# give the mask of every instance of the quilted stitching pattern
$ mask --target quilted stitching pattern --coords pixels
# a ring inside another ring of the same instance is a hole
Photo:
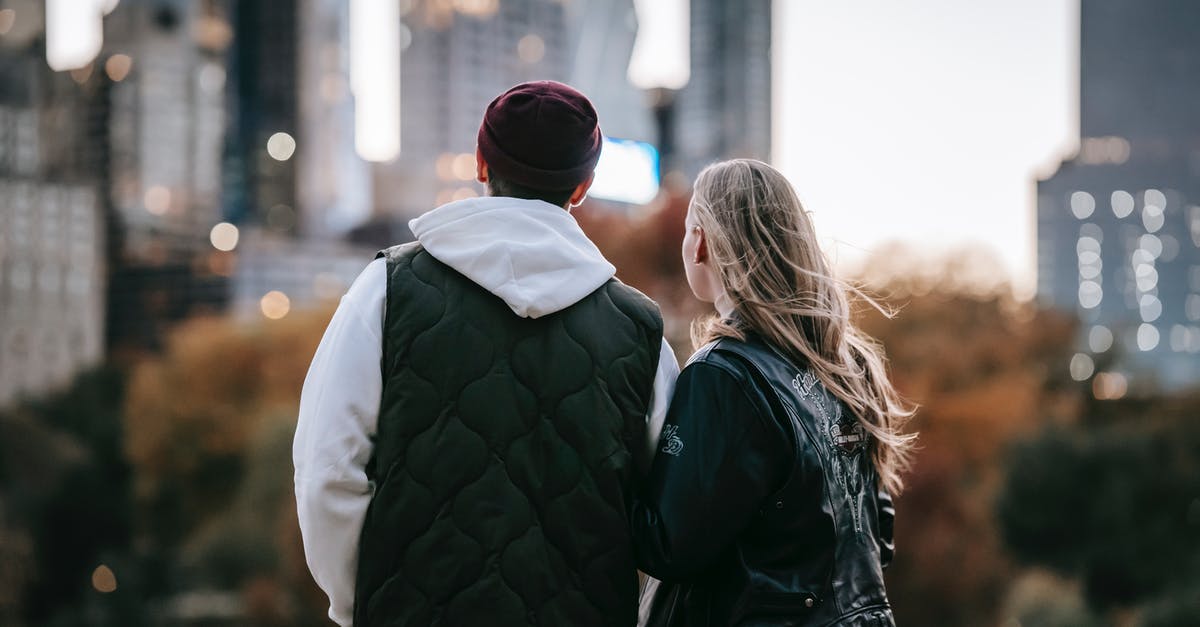
[[[368,471],[376,487],[360,546],[356,625],[479,624],[631,625],[635,622],[637,583],[627,525],[626,503],[633,477],[632,447],[642,439],[662,334],[662,322],[652,301],[614,280],[567,310],[535,320],[515,317],[504,302],[435,260],[417,244],[387,250],[389,282],[383,358],[384,388],[375,454]]]

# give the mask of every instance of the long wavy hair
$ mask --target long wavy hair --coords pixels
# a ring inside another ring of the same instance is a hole
[[[843,402],[872,437],[869,450],[883,488],[894,494],[900,493],[916,436],[902,430],[915,411],[900,395],[888,379],[882,348],[851,322],[850,294],[854,294],[886,315],[891,313],[854,286],[833,277],[827,260],[818,245],[813,224],[788,180],[771,166],[757,160],[739,159],[711,164],[697,177],[691,203],[692,214],[705,235],[709,257],[733,305],[735,314],[727,319],[714,317],[697,321],[691,332],[697,347],[724,336],[742,340],[751,330],[798,364],[806,364],[831,393]]]

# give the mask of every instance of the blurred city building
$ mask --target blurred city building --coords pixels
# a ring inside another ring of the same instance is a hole
[[[293,218],[299,221],[299,235],[308,240],[325,240],[342,236],[371,217],[373,199],[372,194],[371,166],[355,152],[355,104],[349,86],[349,3],[344,0],[299,0],[298,112],[296,168],[295,213],[282,206],[267,208],[267,225],[275,230],[288,228]]]
[[[495,96],[518,82],[541,79],[567,80],[571,53],[563,3],[546,0],[475,0],[469,1],[406,1],[401,4],[401,153],[396,161],[375,165],[374,198],[378,213],[391,219],[405,221],[440,204],[481,194],[483,190],[475,181],[475,138],[484,109]]]
[[[302,246],[260,230],[252,230],[245,233],[245,246],[238,255],[238,268],[231,285],[230,313],[243,321],[266,316],[269,320],[283,318],[291,311],[317,308],[337,301],[372,258],[375,251],[333,239],[305,241]]]
[[[690,81],[677,95],[667,114],[672,118],[674,145],[665,157],[669,167],[675,166],[691,181],[706,164],[719,159],[746,157],[768,161],[771,156],[772,102],[771,68],[772,0],[747,0],[743,2],[728,2],[724,0],[691,0],[690,35],[691,62]]]
[[[269,225],[276,231],[291,234],[298,231],[296,154],[307,139],[299,132],[301,99],[298,59],[302,49],[298,0],[239,0],[229,5],[233,38],[228,57],[228,89],[230,118],[225,136],[223,217],[236,225]],[[314,40],[311,44],[320,48],[322,42]]]
[[[107,146],[106,158],[96,166],[108,182],[102,198],[112,206],[113,259],[108,288],[109,297],[107,342],[110,350],[154,348],[164,332],[174,322],[198,313],[220,311],[227,301],[227,281],[233,266],[233,255],[212,246],[213,228],[224,220],[222,159],[226,124],[226,55],[233,36],[225,3],[215,0],[124,0],[104,20],[104,48],[90,66],[96,68],[91,79],[106,96],[107,122],[105,131],[96,138]]]
[[[44,52],[44,22],[38,2],[9,2],[0,10],[0,406],[66,386],[78,371],[102,361],[105,299],[105,223],[100,188],[104,180],[98,165],[104,161],[104,90],[87,79],[92,71],[56,74],[47,67]]]
[[[756,0],[737,6],[711,0],[694,1],[690,19],[692,83],[658,100],[629,82],[628,69],[639,26],[633,0],[398,0],[401,152],[392,161],[368,162],[355,143],[356,102],[351,80],[351,4],[340,0],[130,0],[104,3],[96,57],[67,72],[51,70],[46,3],[36,0],[4,0],[0,27],[0,189],[6,198],[0,254],[0,364],[24,363],[36,356],[40,370],[5,368],[0,401],[33,390],[28,382],[55,382],[115,351],[157,349],[166,330],[184,318],[205,313],[268,311],[269,301],[299,308],[336,295],[370,259],[371,249],[410,240],[406,220],[442,203],[484,193],[474,178],[474,142],[481,114],[494,95],[523,80],[552,79],[573,83],[594,98],[606,136],[622,139],[605,167],[621,176],[632,168],[654,169],[663,142],[678,136],[678,160],[667,165],[692,176],[707,162],[733,156],[770,156],[770,1]],[[636,193],[592,202],[609,210],[629,210],[657,192],[657,176],[639,176]]]
[[[339,296],[373,256],[373,249],[343,244],[344,236],[371,216],[371,167],[354,150],[354,103],[348,87],[349,4],[343,0],[240,0],[230,5],[233,35],[228,64],[230,121],[225,130],[223,218],[237,228],[236,259],[228,288],[228,311],[241,318],[256,316],[282,318],[293,308],[309,307]]]
[[[1081,320],[1080,351],[1070,363],[1071,374],[1078,380],[1092,379],[1097,397],[1112,398],[1131,392],[1178,388],[1200,382],[1200,115],[1200,15],[1200,4],[1186,0],[1081,0],[1080,151],[1038,186],[1038,296],[1042,303],[1077,313]]]
[[[633,0],[590,0],[586,2],[564,2],[569,35],[570,61],[567,82],[587,94],[599,113],[601,129],[607,137],[657,143],[656,128],[647,94],[629,81],[628,71],[639,26]]]

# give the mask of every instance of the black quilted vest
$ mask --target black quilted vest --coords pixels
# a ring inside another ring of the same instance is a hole
[[[633,625],[636,621],[638,584],[627,520],[634,473],[634,451],[641,446],[662,337],[662,322],[654,302],[614,279],[568,309],[536,319],[520,318],[502,300],[440,262],[414,243],[385,250],[388,279],[382,362],[383,388],[375,451],[366,471],[375,488],[361,537],[356,585],[355,625]]]

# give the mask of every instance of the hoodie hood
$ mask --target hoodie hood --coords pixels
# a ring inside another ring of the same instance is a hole
[[[615,269],[586,236],[570,213],[543,201],[498,197],[480,197],[445,204],[410,221],[409,226],[419,242],[432,256],[502,299],[520,317],[537,318],[565,309],[587,296],[614,276]]]

